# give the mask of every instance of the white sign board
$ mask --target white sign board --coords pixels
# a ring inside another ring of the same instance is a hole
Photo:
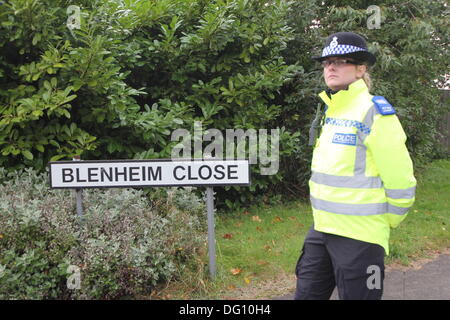
[[[197,186],[250,185],[250,170],[248,160],[218,160],[214,159],[198,160],[159,160],[127,160],[95,161],[64,161],[50,162],[50,188],[80,188],[125,187],[168,186]]]

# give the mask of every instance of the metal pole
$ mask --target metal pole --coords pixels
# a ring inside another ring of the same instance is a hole
[[[216,257],[215,248],[215,234],[214,211],[214,195],[212,187],[206,187],[206,201],[207,209],[208,231],[208,242],[209,262],[209,266],[210,276],[214,281],[216,274],[216,264],[215,255]]]
[[[76,190],[75,188],[76,202],[76,211],[79,218],[81,218],[83,215],[83,199],[82,190],[81,188],[77,188]],[[75,156],[73,159],[73,161],[81,161],[80,156]]]

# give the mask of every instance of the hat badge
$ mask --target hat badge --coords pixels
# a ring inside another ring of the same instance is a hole
[[[338,46],[338,42],[337,39],[339,39],[335,36],[330,44],[331,49],[332,48],[336,48],[334,47]]]

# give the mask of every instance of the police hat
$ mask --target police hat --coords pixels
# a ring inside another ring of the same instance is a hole
[[[321,61],[329,57],[349,57],[361,62],[366,62],[370,65],[372,65],[376,62],[376,58],[373,54],[368,51],[367,46],[365,39],[361,36],[352,32],[340,32],[330,35],[327,39],[321,56],[317,56],[313,57],[314,60]]]

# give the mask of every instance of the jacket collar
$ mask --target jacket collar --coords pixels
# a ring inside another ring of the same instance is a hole
[[[326,104],[329,108],[338,107],[345,103],[347,103],[363,92],[368,92],[368,89],[363,79],[360,79],[350,84],[347,90],[341,90],[334,94],[331,94],[330,97],[327,95],[326,91],[322,91],[319,96]]]

